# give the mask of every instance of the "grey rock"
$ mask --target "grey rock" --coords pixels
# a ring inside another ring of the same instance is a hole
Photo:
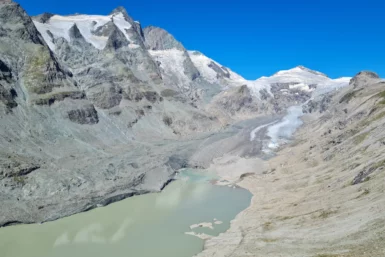
[[[12,77],[14,81],[18,81],[18,85],[14,85],[15,92],[21,92],[24,97],[29,99],[31,103],[44,99],[55,90],[59,88],[68,92],[79,91],[75,82],[72,78],[72,74],[56,60],[52,53],[48,48],[40,34],[35,27],[31,19],[22,8],[18,4],[11,2],[10,4],[0,4],[0,26],[3,30],[5,34],[0,39],[0,59],[2,63],[2,76],[4,76],[4,65],[8,68],[8,78]],[[11,75],[9,75],[9,70],[12,70]]]
[[[172,118],[168,116],[164,116],[163,118],[163,122],[168,126],[171,126],[173,122]]]
[[[187,168],[189,164],[188,163],[188,159],[185,158],[185,157],[178,155],[172,155],[174,156],[170,156],[168,162],[167,160],[167,165],[169,165],[173,170],[177,171],[184,168]]]
[[[9,83],[12,81],[12,72],[10,68],[2,61],[0,59],[0,80],[4,80]]]
[[[144,33],[145,41],[149,49],[154,50],[164,50],[177,49],[182,51],[186,51],[182,44],[175,39],[172,35],[165,30],[157,27],[151,26],[144,28]]]
[[[297,67],[305,71],[312,73],[316,75],[325,76],[323,77],[328,77],[327,75],[318,71],[315,71],[305,67],[305,66],[300,65],[298,66]]]
[[[350,84],[351,85],[355,88],[360,87],[364,87],[374,83],[380,80],[379,76],[375,73],[370,71],[361,71],[355,76],[351,79]]]
[[[197,69],[192,62],[186,51],[185,53],[185,60],[183,64],[184,70],[184,74],[193,81],[194,81],[200,76],[200,72]]]
[[[240,87],[234,88],[218,95],[214,97],[213,102],[211,107],[210,107],[213,113],[218,113],[223,112],[227,115],[233,116],[242,115],[247,115],[252,116],[252,114],[258,112],[258,108],[257,99],[252,96],[249,88],[245,85]]]
[[[9,156],[0,157],[1,162],[0,165],[0,179],[12,177],[19,177],[27,175],[36,170],[40,168],[40,166],[39,165],[24,157],[12,154],[7,155]]]
[[[330,93],[323,95],[313,100],[310,100],[307,104],[303,105],[303,112],[306,113],[312,113],[316,112],[323,113],[328,109],[332,101],[332,97],[335,95],[333,93]]]
[[[183,64],[184,70],[184,74],[194,81],[196,79],[200,76],[199,72],[192,62],[186,50],[180,42],[175,39],[172,35],[165,30],[154,26],[149,26],[144,29],[144,34],[145,42],[148,48],[152,50],[169,50],[174,49],[182,51],[184,54],[185,60]]]
[[[111,13],[112,14],[122,13],[127,21],[133,26],[135,32],[131,32],[133,33],[130,35],[134,35],[137,41],[135,42],[137,43],[144,40],[144,35],[141,26],[138,22],[134,21],[134,19],[129,15],[127,11],[124,7],[120,6],[113,10]]]
[[[149,102],[154,103],[158,101],[161,101],[161,98],[157,92],[151,91],[146,91],[145,93],[144,91],[144,96]]]
[[[364,170],[358,173],[354,179],[353,180],[351,184],[354,185],[360,184],[364,182],[369,179],[370,179],[370,175],[375,172],[378,168],[379,167],[369,167]]]
[[[227,70],[222,68],[223,67],[219,67],[216,63],[212,62],[208,65],[208,66],[212,69],[217,73],[217,77],[218,79],[223,78],[230,78],[230,74]]]
[[[266,100],[270,98],[271,98],[271,96],[267,90],[265,89],[261,90],[260,89],[260,93],[259,91],[262,100]]]
[[[4,86],[0,84],[0,102],[1,102],[9,109],[11,109],[17,107],[18,105],[15,99],[17,96],[17,94],[15,90],[13,89],[8,90],[4,88]]]
[[[12,1],[4,1],[0,3],[0,15],[1,27],[4,31],[8,31],[8,33],[11,33],[20,40],[20,39],[25,41],[32,42],[36,44],[43,44],[44,41],[33,24],[31,19],[20,5]],[[8,26],[12,24],[17,26]]]
[[[110,32],[106,47],[106,49],[115,51],[123,47],[127,47],[129,44],[130,43],[122,32],[117,28],[115,24],[111,24],[113,25],[108,25],[110,30]]]
[[[97,124],[99,121],[98,115],[96,110],[94,106],[92,105],[87,105],[82,108],[68,111],[68,116],[71,121],[80,124]]]
[[[54,14],[50,13],[45,13],[32,17],[32,19],[37,21],[41,23],[46,23],[50,18],[54,16]]]
[[[84,99],[85,97],[85,93],[81,91],[71,91],[69,92],[61,92],[53,93],[41,98],[39,98],[33,101],[34,104],[39,105],[51,105],[58,101],[62,101],[67,98],[76,99]]]
[[[97,28],[96,30],[92,31],[92,34],[98,36],[100,36],[109,37],[113,32],[116,28],[116,26],[113,22],[112,20],[111,20],[104,25]]]
[[[69,30],[69,35],[71,40],[84,40],[84,38],[77,26],[75,23]]]
[[[290,83],[275,83],[271,84],[271,92],[275,97],[269,101],[273,106],[275,113],[280,113],[285,112],[286,109],[291,106],[296,105],[300,103],[304,103],[311,98],[311,92],[304,91],[299,89],[290,89],[290,86],[298,84],[299,83],[295,82]]]
[[[104,109],[109,109],[111,108],[119,105],[123,97],[122,93],[122,89],[118,86],[114,86],[109,84],[104,84],[106,85],[100,85],[96,87],[89,89],[87,95],[90,100],[98,107]]]

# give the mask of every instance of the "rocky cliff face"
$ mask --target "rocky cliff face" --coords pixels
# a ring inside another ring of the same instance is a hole
[[[2,148],[0,152],[0,200],[2,204],[0,224],[39,222],[58,218],[121,199],[131,195],[160,190],[175,172],[167,165],[168,159],[177,146],[159,147],[146,143],[166,139],[176,139],[179,135],[218,129],[218,122],[190,104],[191,100],[180,92],[170,93],[164,84],[159,67],[148,53],[140,26],[132,21],[122,9],[115,10],[90,36],[85,29],[89,21],[82,16],[64,17],[45,14],[33,21],[18,4],[10,1],[0,3],[0,114],[1,118],[0,137]],[[96,16],[89,23],[100,22]],[[89,42],[89,37],[97,40]]]
[[[336,82],[316,72],[298,68],[254,81],[248,81],[232,71],[198,52],[187,51],[174,37],[163,29],[152,27],[142,29],[140,24],[132,19],[124,8],[117,8],[108,16],[90,15],[62,16],[46,13],[31,19],[17,2],[2,0],[0,5],[0,143],[3,147],[0,151],[0,225],[47,221],[109,203],[136,194],[159,191],[173,175],[174,171],[169,164],[169,158],[176,152],[181,152],[188,157],[188,151],[197,147],[191,140],[201,137],[203,133],[216,131],[236,120],[285,111],[285,107],[304,102],[319,88],[334,88]]]

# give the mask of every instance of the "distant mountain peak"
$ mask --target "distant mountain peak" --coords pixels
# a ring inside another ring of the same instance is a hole
[[[145,40],[148,46],[151,50],[165,50],[176,49],[178,50],[185,51],[185,49],[181,43],[175,39],[173,35],[172,35],[167,31],[161,28],[153,26],[149,26],[145,28],[144,29],[144,34]]]
[[[325,77],[329,77],[327,75],[318,71],[313,70],[306,67],[302,65],[297,66],[296,68],[312,73],[316,75],[320,75]]]
[[[127,9],[126,11],[125,7],[121,6],[119,6],[113,10],[110,14],[111,15],[118,13],[127,13]]]
[[[304,73],[309,73],[314,75],[321,76],[328,78],[329,77],[325,74],[318,71],[313,70],[306,67],[302,65],[300,65],[288,70],[282,70],[277,72],[272,76],[277,76],[285,74],[299,73],[306,72]]]
[[[107,49],[111,49],[116,50],[122,47],[127,46],[130,44],[130,43],[125,36],[121,30],[113,23],[112,22],[112,26],[108,40],[106,46]]]
[[[359,87],[364,87],[370,84],[376,83],[374,82],[380,80],[380,78],[377,73],[370,71],[362,71],[357,74],[351,79],[349,84],[353,86],[354,88]]]
[[[55,14],[50,13],[46,12],[39,15],[35,16],[32,17],[33,21],[34,20],[41,23],[45,23],[50,20],[50,18],[54,16]]]
[[[202,54],[200,51],[192,50],[194,51],[189,51],[189,53],[190,55],[203,56],[203,52]]]
[[[109,14],[111,15],[115,15],[120,13],[123,14],[123,15],[126,20],[127,21],[133,25],[135,22],[133,18],[129,15],[125,7],[121,6],[120,6],[116,8]]]

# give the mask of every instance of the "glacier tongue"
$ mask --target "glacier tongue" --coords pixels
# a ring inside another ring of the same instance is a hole
[[[293,106],[289,108],[286,116],[282,120],[282,121],[276,124],[269,127],[268,129],[267,136],[271,139],[267,147],[271,149],[275,149],[285,143],[290,139],[293,134],[303,123],[301,119],[300,119],[303,114],[302,105],[297,106]]]

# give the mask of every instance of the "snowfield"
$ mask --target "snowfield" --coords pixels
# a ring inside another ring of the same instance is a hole
[[[223,90],[233,87],[237,87],[247,85],[255,97],[260,98],[260,90],[266,90],[271,96],[271,85],[277,83],[289,83],[289,89],[301,90],[309,92],[313,92],[313,96],[326,93],[344,86],[348,85],[350,78],[346,78],[332,79],[319,72],[310,70],[302,66],[299,66],[292,69],[280,71],[269,77],[262,77],[256,80],[247,80],[238,74],[201,53],[196,51],[190,51],[186,52],[176,49],[149,51],[150,55],[156,60],[160,62],[161,68],[168,74],[173,74],[169,81],[175,81],[176,87],[188,87],[190,79],[185,73],[184,61],[189,57],[204,79],[210,83],[220,85]],[[47,43],[51,50],[55,52],[55,46],[54,41],[62,37],[69,42],[71,41],[69,30],[75,24],[87,42],[91,44],[96,48],[101,50],[105,48],[109,37],[93,35],[94,31],[112,21],[131,43],[131,40],[127,30],[131,29],[133,25],[125,17],[123,13],[119,12],[107,16],[97,15],[78,15],[66,16],[54,15],[45,23],[34,21],[35,25]],[[134,50],[140,46],[130,43],[129,47]],[[316,83],[317,87],[313,88]]]
[[[221,84],[225,89],[228,87],[233,87],[247,85],[250,89],[254,96],[260,98],[260,91],[266,89],[271,95],[271,84],[280,83],[290,83],[290,89],[299,89],[304,91],[313,92],[313,96],[323,94],[328,92],[348,85],[350,80],[348,77],[332,79],[321,73],[316,71],[313,71],[302,66],[299,66],[292,69],[280,71],[269,77],[262,77],[256,80],[247,80],[241,76],[204,55],[195,51],[188,51],[191,59],[204,78],[211,83]],[[214,63],[225,71],[229,72],[231,78],[224,78],[218,79],[217,74],[214,69],[209,67],[210,63]],[[311,86],[317,83],[317,89]]]
[[[160,68],[164,70],[165,74],[169,74],[168,83],[179,88],[188,88],[190,83],[190,78],[186,75],[185,64],[186,58],[190,58],[192,62],[204,79],[210,83],[218,85],[224,90],[234,87],[247,85],[253,95],[260,99],[262,90],[273,96],[271,90],[272,84],[288,84],[290,90],[299,90],[307,92],[312,92],[313,97],[348,85],[350,78],[331,79],[322,73],[299,66],[292,69],[280,71],[269,77],[262,77],[256,80],[248,80],[201,53],[196,51],[189,51],[187,52],[176,49],[171,49],[167,50],[148,50],[151,56],[160,63]],[[134,24],[131,24],[125,17],[123,13],[119,12],[107,16],[97,15],[78,15],[66,16],[54,15],[45,23],[34,21],[35,25],[47,43],[51,50],[55,52],[55,39],[63,38],[69,42],[71,41],[69,31],[75,24],[87,42],[91,44],[96,48],[101,50],[104,49],[108,41],[108,37],[94,35],[94,31],[112,21],[131,43],[128,30],[132,28]],[[134,49],[140,47],[139,45],[130,43],[129,48]],[[281,90],[284,94],[288,89]]]
[[[190,84],[190,79],[185,75],[184,68],[184,63],[187,57],[185,54],[185,52],[177,49],[171,49],[169,50],[149,50],[150,55],[157,61],[160,63],[160,68],[164,70],[165,74],[172,74],[173,78],[168,82],[174,81],[176,87],[180,87],[182,85],[186,86]]]
[[[55,51],[55,45],[53,41],[54,39],[63,38],[70,42],[70,38],[69,31],[72,26],[76,24],[79,30],[87,42],[91,43],[94,47],[101,50],[105,48],[108,38],[103,36],[97,36],[92,33],[94,31],[108,23],[109,21],[113,21],[115,25],[119,28],[130,42],[129,36],[126,30],[131,28],[133,26],[124,17],[123,13],[116,13],[111,15],[106,16],[98,15],[83,15],[65,16],[55,15],[49,19],[46,23],[42,23],[34,21],[36,27],[42,35],[45,40],[52,51]],[[54,38],[50,37],[51,32]],[[133,45],[132,48],[136,48]]]

